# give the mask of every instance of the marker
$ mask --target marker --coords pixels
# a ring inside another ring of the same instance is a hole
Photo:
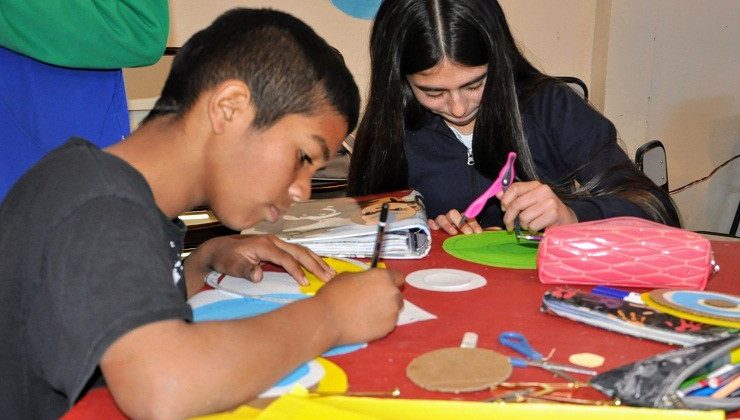
[[[726,383],[734,378],[740,371],[740,365],[726,365],[721,368],[711,373],[707,377],[707,385],[713,388],[718,388],[722,386]]]
[[[639,293],[634,292],[630,292],[625,290],[600,285],[593,288],[590,292],[593,294],[615,298],[638,304],[644,304],[641,298]]]
[[[379,217],[379,221],[374,250],[370,266],[370,268],[376,268],[379,260],[382,243],[384,232],[386,225],[389,207],[387,202],[382,205]]]
[[[691,397],[704,396],[710,396],[714,394],[717,390],[713,388],[709,387],[703,387],[689,393],[685,393],[684,395],[693,396]]]

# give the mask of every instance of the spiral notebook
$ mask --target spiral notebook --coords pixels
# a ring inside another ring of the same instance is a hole
[[[398,259],[415,259],[424,257],[429,253],[431,246],[431,236],[424,205],[420,194],[412,190],[408,195],[396,194],[368,199],[360,199],[347,197],[311,200],[293,205],[281,219],[275,223],[264,222],[242,232],[242,234],[273,234],[286,241],[303,245],[322,256],[334,256],[354,258],[367,258],[373,256],[380,210],[384,203],[389,203],[389,213],[380,253],[381,258]]]

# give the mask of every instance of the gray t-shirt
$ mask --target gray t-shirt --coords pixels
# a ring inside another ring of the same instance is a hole
[[[103,384],[98,363],[106,349],[122,335],[140,326],[166,319],[192,320],[192,312],[185,299],[185,283],[179,255],[184,234],[184,226],[167,218],[156,206],[151,190],[142,175],[124,161],[81,139],[73,139],[45,157],[16,183],[0,206],[0,341],[3,347],[0,353],[0,371],[3,375],[0,387],[0,418],[58,418],[92,387]]]

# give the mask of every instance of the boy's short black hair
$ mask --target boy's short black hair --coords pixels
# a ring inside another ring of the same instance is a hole
[[[352,76],[337,51],[331,47],[307,25],[298,19],[285,13],[267,9],[249,9],[239,8],[228,11],[216,19],[211,25],[195,34],[178,51],[160,97],[145,122],[165,113],[181,115],[190,109],[200,94],[226,80],[235,79],[244,81],[250,88],[256,115],[253,124],[256,128],[268,127],[287,114],[312,114],[322,106],[329,105],[345,118],[350,132],[356,127],[359,113],[359,92]]]

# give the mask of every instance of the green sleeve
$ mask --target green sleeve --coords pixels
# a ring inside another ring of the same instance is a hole
[[[0,5],[0,45],[43,62],[60,66],[77,68],[108,69],[142,66],[155,63],[160,59],[166,45],[169,29],[169,13],[167,0],[1,0]]]

